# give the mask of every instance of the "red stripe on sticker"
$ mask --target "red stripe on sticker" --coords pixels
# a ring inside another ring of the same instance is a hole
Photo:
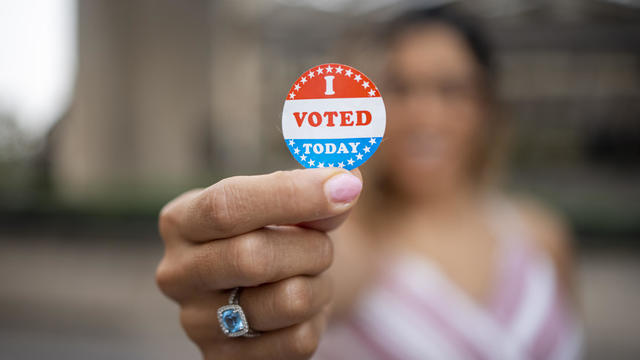
[[[317,66],[310,69],[301,75],[291,88],[287,96],[287,100],[312,99],[349,98],[368,97],[380,97],[380,92],[372,81],[365,75],[359,71],[347,65],[331,63]]]

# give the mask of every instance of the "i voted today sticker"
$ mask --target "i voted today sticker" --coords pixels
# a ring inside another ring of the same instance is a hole
[[[331,63],[313,67],[301,75],[291,88],[285,101],[282,117],[282,128],[285,141],[291,153],[298,162],[307,168],[335,167],[351,170],[363,164],[377,149],[382,139],[386,124],[386,114],[384,104],[379,91],[372,81],[359,71],[349,66]]]

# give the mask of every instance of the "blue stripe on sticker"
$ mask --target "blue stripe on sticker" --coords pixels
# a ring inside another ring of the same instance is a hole
[[[358,167],[368,160],[377,149],[383,137],[367,137],[365,138],[323,139],[284,139],[289,149],[289,150],[296,160],[306,168],[313,168],[330,167],[343,168],[350,170]]]

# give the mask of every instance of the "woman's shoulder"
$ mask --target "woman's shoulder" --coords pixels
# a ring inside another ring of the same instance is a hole
[[[572,287],[573,249],[571,232],[567,222],[561,214],[541,201],[530,196],[517,194],[509,196],[509,202],[512,203],[522,219],[522,222],[532,241],[534,246],[543,253],[547,254],[554,264],[559,277],[568,288]]]
[[[536,245],[542,250],[552,255],[559,255],[571,249],[571,236],[567,222],[561,214],[541,201],[530,196],[515,194],[517,195],[510,195],[509,199],[520,215],[527,230],[531,235]]]

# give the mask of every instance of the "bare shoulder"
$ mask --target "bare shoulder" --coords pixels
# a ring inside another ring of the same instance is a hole
[[[541,250],[546,252],[554,258],[569,255],[571,252],[571,237],[569,228],[566,221],[559,213],[534,198],[523,196],[517,196],[512,198],[524,220],[528,230],[530,231]]]
[[[534,241],[539,250],[549,255],[553,262],[561,280],[570,291],[572,290],[573,250],[571,232],[567,223],[561,215],[541,202],[533,198],[525,196],[514,196],[510,198],[516,206],[523,218],[526,226]]]

